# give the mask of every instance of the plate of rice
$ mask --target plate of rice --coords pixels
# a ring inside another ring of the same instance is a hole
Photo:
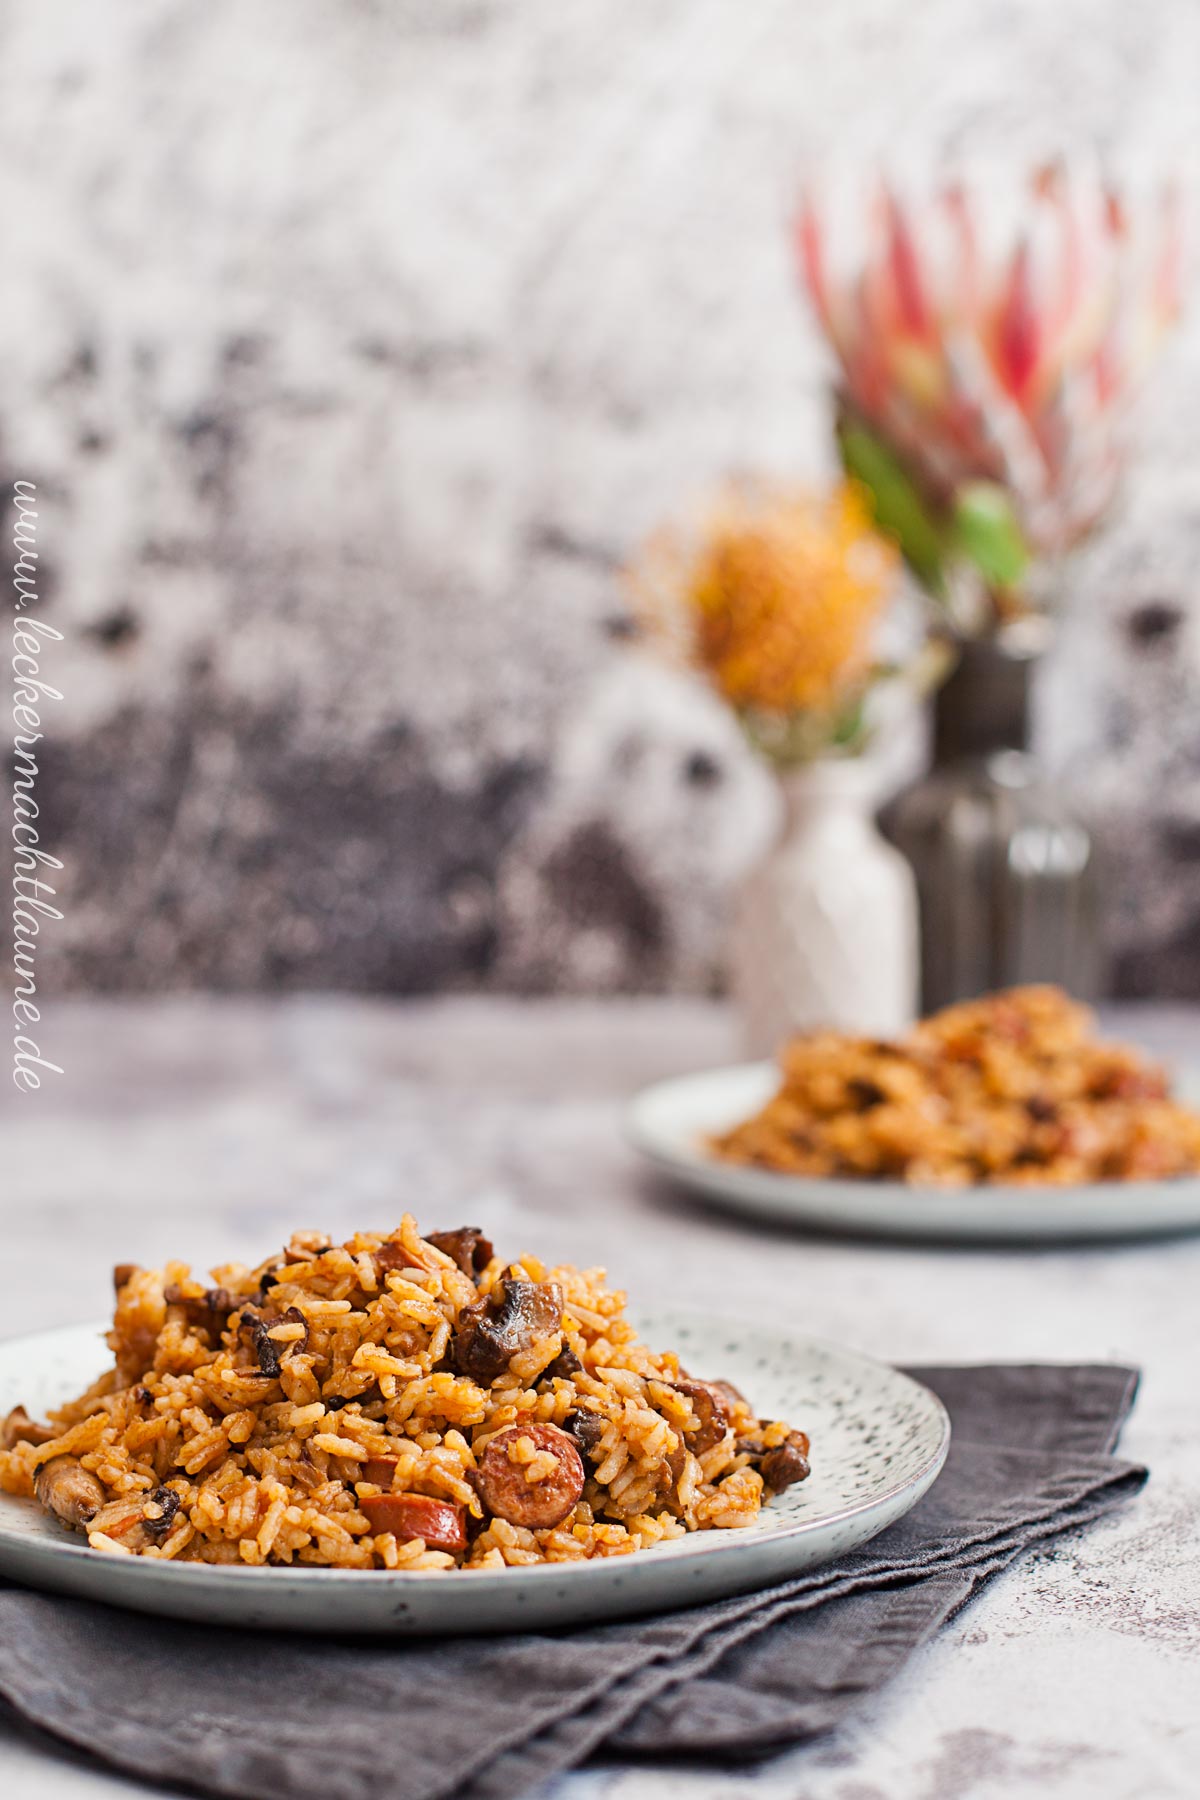
[[[112,1326],[55,1330],[0,1346],[0,1572],[22,1582],[172,1616],[269,1629],[444,1634],[568,1623],[683,1606],[777,1582],[864,1542],[906,1512],[934,1481],[948,1451],[949,1422],[939,1400],[915,1381],[858,1353],[760,1325],[676,1312],[631,1318],[603,1272],[500,1256],[476,1227],[426,1233],[408,1216],[392,1233],[359,1232],[342,1244],[302,1231],[255,1268],[230,1263],[198,1278],[181,1262],[159,1270],[117,1265]]]
[[[1019,1241],[1121,1238],[1200,1228],[1200,1112],[1173,1093],[1167,1072],[1136,1049],[1098,1037],[1090,1011],[1054,987],[1030,985],[948,1007],[893,1041],[817,1032],[794,1038],[774,1063],[747,1064],[658,1083],[635,1098],[627,1123],[634,1144],[674,1180],[740,1210],[795,1223],[888,1236]]]

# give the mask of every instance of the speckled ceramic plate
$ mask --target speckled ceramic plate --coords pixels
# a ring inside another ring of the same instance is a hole
[[[983,1186],[960,1190],[889,1182],[790,1176],[721,1162],[706,1149],[705,1139],[754,1114],[778,1088],[779,1074],[773,1063],[754,1063],[659,1082],[638,1095],[628,1112],[628,1131],[636,1147],[675,1181],[739,1211],[791,1223],[870,1235],[958,1241],[1020,1242],[1115,1239],[1200,1230],[1200,1178],[1096,1184],[1073,1187]],[[1181,1091],[1193,1102],[1200,1087],[1194,1074],[1179,1083]]]
[[[165,1615],[247,1627],[389,1634],[456,1634],[576,1623],[683,1607],[776,1582],[834,1558],[871,1538],[909,1510],[934,1481],[949,1445],[949,1420],[938,1398],[910,1378],[856,1352],[763,1327],[671,1313],[641,1314],[637,1323],[650,1343],[679,1350],[687,1367],[702,1376],[728,1378],[741,1388],[764,1417],[782,1416],[811,1434],[812,1475],[767,1506],[752,1529],[700,1533],[642,1552],[597,1562],[470,1573],[264,1569],[193,1566],[100,1554],[49,1521],[35,1504],[0,1494],[0,1573],[31,1585]],[[34,1413],[85,1387],[106,1364],[97,1327],[58,1330],[0,1344],[0,1414],[21,1401]]]

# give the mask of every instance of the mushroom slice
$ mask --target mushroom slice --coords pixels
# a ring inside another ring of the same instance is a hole
[[[8,1414],[0,1427],[0,1447],[9,1450],[19,1443],[41,1445],[53,1440],[58,1433],[54,1427],[31,1418],[22,1404],[18,1404]]]
[[[472,1279],[487,1266],[494,1253],[492,1243],[478,1227],[463,1227],[448,1231],[426,1233],[426,1242],[452,1258],[462,1272]]]
[[[406,1269],[422,1269],[426,1266],[402,1244],[394,1241],[387,1241],[371,1255],[378,1280],[390,1272]]]
[[[586,1408],[578,1408],[567,1415],[563,1422],[563,1428],[575,1443],[580,1452],[593,1460],[599,1460],[598,1455],[599,1446],[606,1430],[607,1422],[603,1415]]]
[[[796,1430],[789,1433],[784,1443],[764,1454],[759,1465],[764,1485],[770,1494],[777,1494],[808,1476],[810,1471],[809,1457],[810,1441],[804,1432]]]
[[[35,1494],[38,1502],[65,1525],[73,1529],[82,1529],[89,1525],[105,1502],[105,1492],[97,1478],[84,1468],[77,1458],[65,1454],[50,1459],[39,1466],[34,1480]]]
[[[675,1389],[687,1397],[691,1404],[697,1420],[697,1425],[685,1433],[689,1450],[698,1455],[702,1455],[721,1441],[733,1420],[734,1403],[721,1384],[691,1379],[682,1379],[674,1383]]]
[[[204,1330],[214,1346],[218,1345],[220,1337],[228,1322],[229,1315],[243,1303],[225,1288],[209,1288],[199,1296],[185,1294],[177,1284],[171,1284],[164,1288],[163,1299],[168,1306],[181,1308],[189,1328]]]
[[[490,1382],[506,1370],[513,1356],[531,1347],[539,1339],[549,1337],[561,1330],[563,1305],[562,1290],[556,1283],[539,1283],[505,1277],[491,1296],[461,1310],[454,1342],[454,1356],[459,1372],[481,1382]]]

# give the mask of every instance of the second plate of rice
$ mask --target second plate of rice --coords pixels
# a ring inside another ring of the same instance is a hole
[[[630,1109],[629,1132],[636,1146],[671,1178],[730,1207],[791,1223],[882,1236],[1019,1242],[1130,1237],[1200,1228],[1200,1113],[1188,1102],[1198,1085],[1193,1075],[1174,1094],[1168,1073],[1139,1051],[1102,1038],[1089,1011],[1055,988],[1026,986],[947,1008],[891,1042],[816,1031],[784,1045],[777,1063],[747,1064],[664,1081],[640,1093]]]

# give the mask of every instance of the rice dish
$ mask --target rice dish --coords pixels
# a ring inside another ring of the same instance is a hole
[[[961,1187],[974,1184],[1057,1185],[1167,1178],[1200,1170],[1200,1116],[1171,1098],[1167,1073],[1135,1050],[1097,1038],[1091,1012],[1052,986],[1026,986],[948,1007],[918,1024],[905,1036],[890,1042],[822,1032],[795,1038],[780,1053],[780,1089],[757,1115],[710,1139],[710,1149],[723,1160],[800,1176],[864,1178]]]
[[[122,1264],[114,1270],[113,1366],[85,1393],[38,1421],[14,1405],[0,1429],[0,1489],[34,1499],[99,1553],[205,1563],[451,1571],[566,1562],[634,1552],[692,1531],[748,1527],[769,1497],[808,1475],[808,1437],[783,1421],[762,1421],[729,1383],[693,1377],[672,1353],[643,1346],[601,1271],[545,1266],[533,1255],[506,1262],[475,1227],[421,1235],[411,1215],[392,1234],[358,1233],[341,1246],[305,1231],[253,1270],[229,1264],[200,1281],[181,1263],[156,1272]]]

